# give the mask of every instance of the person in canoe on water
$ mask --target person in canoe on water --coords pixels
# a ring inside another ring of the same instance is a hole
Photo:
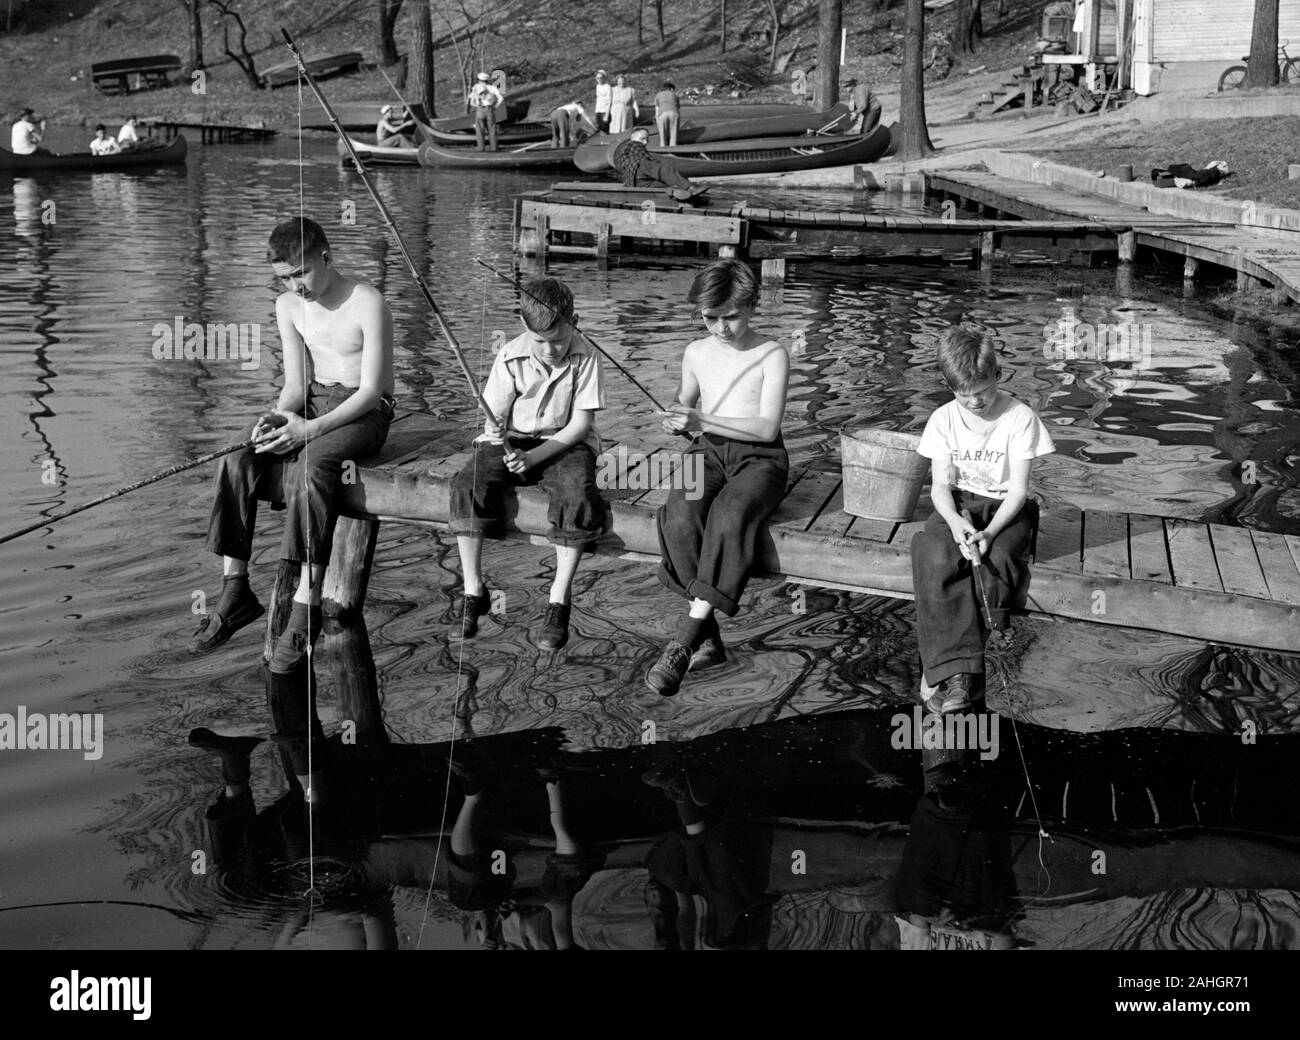
[[[124,122],[118,133],[117,142],[121,150],[126,151],[134,149],[139,146],[140,142],[137,130],[138,117],[133,114]]]
[[[415,122],[408,109],[404,109],[399,113],[395,113],[393,105],[386,105],[381,108],[381,117],[376,127],[376,142],[379,147],[414,147],[414,140],[412,134],[415,128]]]
[[[48,155],[52,153],[40,146],[46,122],[43,118],[37,126],[33,109],[28,108],[23,110],[19,117],[13,124],[11,134],[11,151],[16,155]]]
[[[120,153],[121,149],[116,140],[108,136],[104,124],[98,124],[95,131],[95,135],[89,144],[89,149],[92,155],[102,156]]]
[[[278,557],[302,565],[290,617],[271,654],[270,669],[274,674],[291,674],[321,630],[320,590],[332,546],[338,494],[345,471],[384,445],[393,415],[392,315],[379,291],[333,267],[331,247],[320,225],[304,217],[280,222],[270,235],[266,258],[286,289],[275,303],[283,354],[284,384],[273,407],[242,434],[256,446],[224,456],[218,466],[207,547],[223,559],[223,590],[190,642],[190,653],[208,653],[265,612],[248,583],[259,479],[266,475],[287,512]]]
[[[674,188],[689,194],[696,189],[691,181],[677,170],[670,159],[651,154],[648,147],[649,132],[643,127],[632,131],[628,139],[620,143],[613,152],[612,161],[624,185],[630,187]]]

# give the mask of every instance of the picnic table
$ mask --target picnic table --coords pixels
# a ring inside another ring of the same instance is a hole
[[[167,86],[173,82],[172,75],[182,68],[181,59],[175,55],[156,55],[144,57],[126,58],[92,64],[92,78],[95,88],[108,95],[127,94],[137,90],[149,90]]]

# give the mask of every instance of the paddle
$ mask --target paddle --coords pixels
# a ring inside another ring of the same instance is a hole
[[[37,523],[0,537],[0,544],[7,542],[108,501],[185,471],[202,465],[231,453],[253,447],[256,443],[251,440],[216,451],[189,462],[180,464],[95,499],[59,513],[44,518]]]

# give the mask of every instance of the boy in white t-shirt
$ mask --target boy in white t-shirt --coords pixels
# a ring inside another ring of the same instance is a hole
[[[932,461],[932,500],[936,511],[912,540],[911,551],[919,646],[923,666],[922,697],[930,711],[963,712],[983,695],[984,647],[989,631],[1007,630],[1009,607],[1026,588],[1029,576],[1028,552],[1038,517],[1038,504],[1028,498],[1032,460],[1055,450],[1049,433],[1034,411],[999,388],[999,365],[992,341],[967,329],[951,328],[939,339],[938,366],[955,399],[933,411],[916,450]]]

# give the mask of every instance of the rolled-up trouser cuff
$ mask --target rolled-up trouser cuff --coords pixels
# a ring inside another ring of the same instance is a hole
[[[739,603],[699,579],[694,579],[687,585],[686,592],[689,598],[704,600],[709,603],[717,610],[729,617],[733,616],[738,612]]]

